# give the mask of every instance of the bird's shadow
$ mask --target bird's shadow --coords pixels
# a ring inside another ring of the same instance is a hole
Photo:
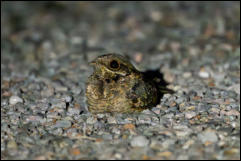
[[[148,70],[144,72],[142,72],[144,76],[144,79],[147,80],[153,80],[154,83],[158,90],[158,97],[157,101],[158,100],[156,104],[157,106],[160,103],[161,99],[162,98],[164,94],[168,93],[172,94],[175,92],[172,90],[167,88],[167,87],[169,84],[164,78],[163,73],[161,73],[159,69],[154,69],[156,70]]]

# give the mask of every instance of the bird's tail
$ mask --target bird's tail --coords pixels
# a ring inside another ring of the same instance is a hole
[[[173,94],[174,92],[174,91],[163,86],[159,85],[158,86],[159,93],[160,92],[164,94],[168,94],[166,93]]]

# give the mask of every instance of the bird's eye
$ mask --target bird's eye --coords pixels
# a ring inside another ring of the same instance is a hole
[[[119,64],[116,60],[112,60],[110,63],[110,67],[114,69],[118,69],[119,68]]]

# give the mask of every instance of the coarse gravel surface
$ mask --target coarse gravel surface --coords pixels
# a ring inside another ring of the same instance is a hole
[[[168,159],[240,159],[240,2],[1,2],[1,159]],[[134,65],[141,71],[160,71],[168,85],[176,93],[172,94],[165,94],[158,105],[152,108],[153,112],[146,110],[138,114],[100,114],[94,115],[88,112],[85,95],[85,83],[92,70],[88,63],[98,56],[111,52],[119,53],[128,56]]]

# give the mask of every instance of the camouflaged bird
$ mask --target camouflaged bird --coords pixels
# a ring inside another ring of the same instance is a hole
[[[106,54],[98,57],[90,63],[94,68],[93,74],[89,77],[87,82],[86,93],[88,108],[91,113],[128,113],[139,112],[143,110],[156,105],[158,101],[158,89],[153,81],[154,80],[149,80],[128,61],[128,59],[120,55],[114,54]]]

